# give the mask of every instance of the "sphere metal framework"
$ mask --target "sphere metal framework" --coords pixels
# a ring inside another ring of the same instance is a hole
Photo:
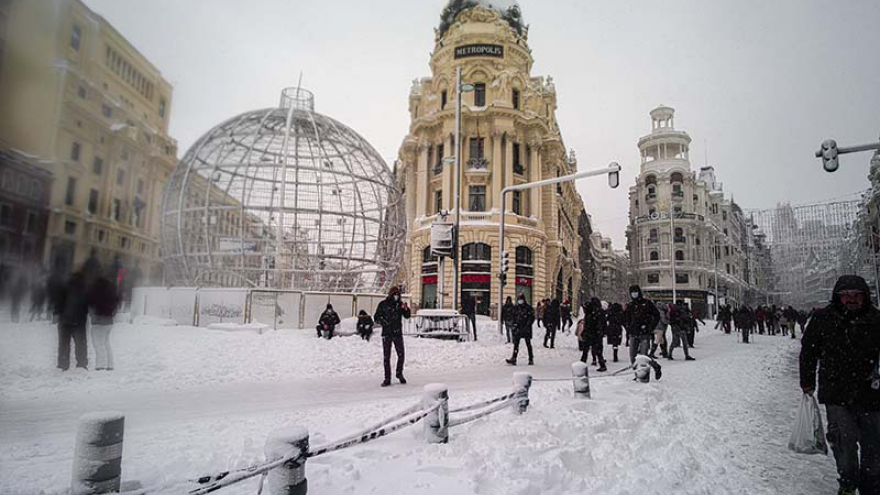
[[[314,94],[298,87],[283,90],[279,107],[246,112],[216,126],[196,142],[177,165],[165,188],[161,218],[161,243],[168,281],[172,285],[242,287],[345,292],[383,292],[393,281],[401,262],[406,230],[402,196],[387,165],[369,143],[349,127],[314,111]]]

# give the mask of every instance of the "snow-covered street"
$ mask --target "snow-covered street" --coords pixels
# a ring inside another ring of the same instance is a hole
[[[116,371],[62,373],[54,369],[55,335],[50,324],[0,325],[0,332],[8,345],[0,349],[0,426],[4,447],[0,453],[0,494],[62,493],[68,488],[77,417],[86,411],[117,410],[126,413],[123,480],[147,486],[167,485],[166,494],[186,491],[173,482],[260,461],[266,435],[275,428],[297,424],[310,428],[312,445],[337,438],[416,402],[427,382],[447,383],[452,407],[498,396],[510,390],[511,372],[528,370],[538,377],[562,377],[570,375],[570,363],[579,357],[572,335],[557,339],[557,350],[544,349],[535,338],[536,366],[513,368],[502,363],[510,350],[485,322],[477,344],[407,338],[407,385],[381,389],[381,344],[378,337],[367,344],[354,336],[320,341],[311,331],[233,332],[154,325],[121,325],[113,332]],[[306,464],[311,493],[490,494],[584,493],[625,494],[711,493],[788,494],[832,493],[836,483],[832,457],[793,455],[785,446],[800,396],[796,383],[796,340],[759,336],[751,346],[738,343],[736,337],[705,329],[697,337],[696,362],[663,361],[663,378],[646,385],[633,382],[630,375],[603,378],[592,369],[593,401],[572,399],[570,383],[534,383],[529,413],[518,417],[506,410],[474,423],[452,428],[448,445],[426,445],[419,425],[373,442],[312,459]],[[219,493],[255,494],[256,480],[250,480]],[[608,363],[612,371],[623,363]]]

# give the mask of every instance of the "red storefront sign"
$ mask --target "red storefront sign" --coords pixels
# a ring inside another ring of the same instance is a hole
[[[422,284],[425,285],[432,285],[437,284],[437,275],[427,275],[422,277]]]
[[[467,275],[462,275],[461,280],[462,283],[480,283],[487,284],[491,283],[491,275],[487,274],[469,274]]]
[[[517,277],[515,280],[515,285],[522,286],[532,286],[533,279],[524,277]]]

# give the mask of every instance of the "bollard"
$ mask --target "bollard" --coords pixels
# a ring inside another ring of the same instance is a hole
[[[80,417],[77,432],[75,450],[72,468],[71,495],[89,495],[114,492],[119,492],[120,482],[124,426],[124,414],[117,412],[97,412],[85,414]]]
[[[306,495],[309,488],[305,474],[306,459],[302,457],[289,461],[270,471],[266,480],[269,495]],[[309,449],[309,433],[306,428],[298,427],[288,427],[272,431],[267,438],[264,450],[267,460],[271,460],[295,454],[306,454]]]
[[[511,405],[513,409],[517,414],[522,414],[526,412],[530,403],[528,394],[532,383],[532,378],[531,374],[524,372],[515,372],[513,375],[513,379],[514,391],[518,392],[523,391],[525,395]]]
[[[423,391],[423,406],[428,407],[433,406],[438,401],[442,401],[440,408],[424,417],[425,431],[425,438],[428,443],[448,443],[448,389],[446,385],[435,383],[425,385]]]
[[[573,380],[574,397],[579,398],[590,399],[591,395],[589,379],[588,366],[584,363],[579,361],[571,364]]]

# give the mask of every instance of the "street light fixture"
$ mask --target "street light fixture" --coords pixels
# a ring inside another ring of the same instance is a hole
[[[499,333],[503,333],[501,314],[501,309],[503,305],[503,286],[502,281],[503,277],[504,257],[500,254],[505,252],[504,247],[505,242],[504,231],[505,224],[506,194],[515,191],[521,191],[543,186],[572,181],[580,179],[608,174],[609,187],[616,188],[619,184],[619,173],[621,169],[620,165],[616,162],[611,162],[608,167],[600,169],[596,169],[538,181],[509,186],[502,189],[500,199],[501,203],[499,225],[499,280],[498,303],[498,317],[497,328]]]

